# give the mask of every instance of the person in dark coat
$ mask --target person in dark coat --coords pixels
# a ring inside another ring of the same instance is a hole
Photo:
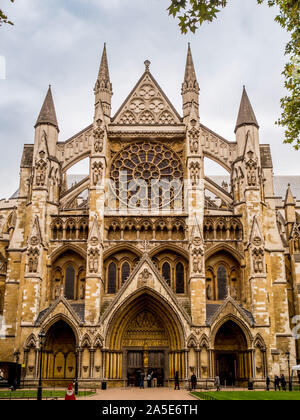
[[[270,381],[271,383],[269,376],[267,376],[266,381],[266,390],[269,391],[270,391]]]
[[[274,382],[275,387],[275,391],[277,391],[277,387],[280,392],[280,380],[278,376],[276,374]]]
[[[286,391],[286,381],[284,376],[282,373],[280,380],[280,381],[283,391]]]
[[[191,377],[191,384],[192,390],[196,390],[197,380],[197,378],[195,374],[194,373]]]
[[[140,389],[144,389],[144,385],[145,373],[142,371],[140,374]]]
[[[180,390],[179,379],[179,373],[180,372],[176,371],[175,378],[175,391],[176,389]]]

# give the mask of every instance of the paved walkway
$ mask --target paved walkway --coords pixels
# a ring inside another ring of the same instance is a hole
[[[118,400],[135,400],[158,401],[162,400],[183,401],[191,400],[195,401],[196,399],[190,395],[189,391],[185,390],[179,390],[174,391],[173,389],[165,388],[156,388],[146,389],[142,390],[138,388],[114,388],[103,391],[98,389],[96,395],[88,397],[77,398],[80,400],[105,400],[109,401]]]

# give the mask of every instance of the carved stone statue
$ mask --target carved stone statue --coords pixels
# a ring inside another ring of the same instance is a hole
[[[262,249],[255,249],[253,252],[253,267],[254,271],[256,274],[263,273],[264,271],[264,263],[263,261],[264,253]]]
[[[92,167],[92,173],[93,185],[95,186],[100,182],[102,181],[103,169],[103,164],[100,162],[94,162],[94,163]]]
[[[206,291],[207,300],[212,300],[213,298],[212,287],[210,283],[210,281],[207,286]]]
[[[190,166],[190,175],[192,186],[196,186],[199,182],[200,178],[200,163],[198,162],[192,162]]]
[[[85,283],[84,278],[82,281],[81,279],[80,285],[79,296],[80,300],[84,300],[85,298]]]

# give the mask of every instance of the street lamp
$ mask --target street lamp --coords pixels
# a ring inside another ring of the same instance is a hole
[[[75,395],[78,395],[78,360],[79,350],[79,346],[76,346],[75,351],[76,364],[75,375],[75,387],[74,385],[75,391]]]
[[[18,370],[19,360],[20,352],[21,351],[17,350],[13,354],[16,359],[16,366],[15,373],[14,386],[14,390],[16,390],[18,385]]]
[[[288,359],[288,363],[289,379],[289,390],[291,393],[292,389],[291,374],[290,369],[290,352],[288,351],[287,350],[286,355]]]
[[[43,347],[45,342],[46,336],[44,329],[42,329],[38,336],[39,337],[40,355],[40,361],[39,378],[39,382],[37,395],[37,399],[38,401],[42,400],[42,363],[43,351]]]

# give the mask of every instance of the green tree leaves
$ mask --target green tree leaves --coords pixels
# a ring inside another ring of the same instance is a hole
[[[13,22],[9,21],[7,15],[6,16],[2,9],[0,9],[0,26],[4,23],[8,24],[13,25]],[[15,1],[13,0],[9,0],[13,3]]]

